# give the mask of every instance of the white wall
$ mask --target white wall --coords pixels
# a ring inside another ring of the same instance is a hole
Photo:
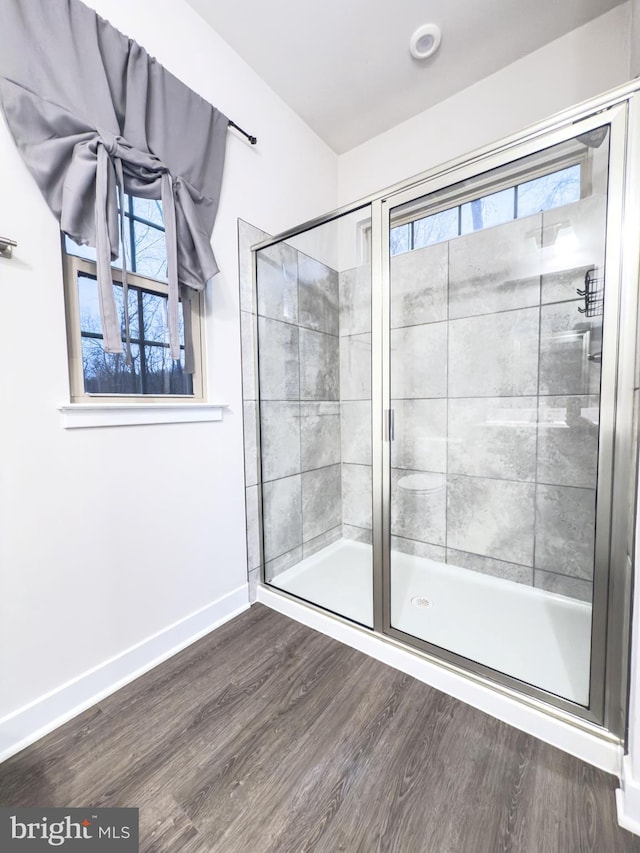
[[[439,104],[340,156],[339,163],[339,184],[340,204],[347,204],[524,128],[529,125],[625,82],[629,75],[630,7],[628,1],[595,20],[573,31]]]
[[[182,0],[90,0],[89,5],[142,45],[176,75],[259,139],[255,148],[230,130],[222,195],[213,242],[221,272],[209,287],[207,327],[209,397],[231,405],[222,422],[64,431],[57,405],[69,401],[63,295],[58,228],[18,155],[4,122],[0,119],[0,158],[3,176],[0,209],[0,234],[19,241],[13,260],[0,259],[0,337],[5,367],[0,373],[0,397],[3,406],[0,475],[0,736],[23,737],[22,724],[1,719],[187,616],[232,593],[246,583],[241,385],[236,223],[238,216],[272,233],[333,208],[337,202],[337,157]],[[46,724],[46,708],[35,722]]]
[[[638,566],[640,566],[640,515],[636,525],[635,580],[634,599],[632,613],[632,645],[630,667],[630,688],[629,727],[627,753],[624,758],[621,782],[621,788],[617,791],[618,809],[618,817],[620,824],[629,830],[640,835],[640,583],[638,579]]]
[[[640,0],[631,0],[631,20],[630,37],[631,41],[630,60],[630,77],[633,78],[640,76]]]
[[[624,758],[621,786],[617,793],[619,823],[624,827],[640,835],[640,501],[637,505],[638,514],[636,519],[634,573],[633,581],[632,636],[630,667],[630,699],[628,717],[628,734],[627,753]],[[625,208],[625,220],[622,238],[625,249],[623,257],[623,275],[627,276],[629,281],[638,281],[640,274],[640,165],[640,107],[636,105],[636,110],[630,113],[630,147],[627,166],[628,184],[628,197]],[[635,16],[640,16],[640,3],[633,6]],[[636,388],[636,413],[638,408],[637,378],[633,383]],[[640,18],[636,17],[636,24],[640,24]],[[640,468],[635,475],[640,478]]]

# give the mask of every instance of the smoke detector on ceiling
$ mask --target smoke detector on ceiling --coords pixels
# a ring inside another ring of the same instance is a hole
[[[440,46],[441,40],[441,31],[438,25],[434,24],[426,24],[417,28],[411,37],[409,47],[411,55],[416,59],[423,60],[434,55]]]

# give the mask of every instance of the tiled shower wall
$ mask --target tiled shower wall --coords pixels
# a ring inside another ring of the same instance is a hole
[[[603,215],[598,197],[394,257],[391,263],[391,376],[397,435],[392,447],[392,548],[586,600],[591,600],[602,317],[586,318],[579,310],[585,302],[576,295],[590,266],[602,267],[601,244],[593,236]],[[259,305],[251,291],[249,247],[267,235],[240,223],[247,502],[250,577],[255,580],[259,566],[257,507],[260,475],[255,446],[255,323],[260,324],[266,572],[272,577],[340,536],[371,542],[371,285],[368,265],[338,273],[284,244],[272,248],[261,260]],[[591,255],[574,258],[568,269],[548,264],[550,245],[569,221],[584,245],[594,246]]]
[[[593,230],[602,211],[596,198],[397,256],[392,259],[391,378],[397,437],[392,447],[392,547],[590,601],[592,590],[601,339],[601,317],[586,318],[575,289],[584,287],[585,271],[593,265],[603,270],[598,241],[592,241],[593,255],[567,270],[547,272],[550,243],[557,238],[559,223],[585,236]]]
[[[339,538],[342,518],[340,463],[338,300],[338,276],[334,270],[281,243],[261,252],[258,257],[258,306],[260,401],[265,572],[267,580]]]
[[[340,348],[342,500],[343,509],[342,532],[344,538],[371,543],[372,511],[371,384],[371,266],[364,265],[339,273],[340,315]]]
[[[325,265],[282,243],[258,253],[258,287],[257,302],[250,289],[250,254],[245,272],[247,313],[242,344],[246,354],[242,362],[255,370],[254,342],[248,326],[258,330],[261,351],[257,366],[260,382],[260,422],[261,464],[247,463],[248,527],[258,527],[251,522],[258,505],[258,486],[262,487],[265,573],[268,580],[341,536],[342,515],[340,455],[338,274]],[[245,388],[254,389],[251,401],[245,393],[245,429],[246,455],[249,460],[256,458],[255,447],[256,427],[255,374],[244,378]],[[261,239],[258,231],[240,223],[241,251],[244,234],[249,246]],[[259,569],[259,549],[248,548],[252,557]],[[256,532],[253,547],[260,543]],[[253,487],[255,479],[255,511]]]

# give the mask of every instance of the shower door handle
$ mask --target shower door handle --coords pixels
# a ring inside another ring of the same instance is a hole
[[[394,415],[394,409],[385,410],[385,440],[390,442],[394,440],[395,436]]]

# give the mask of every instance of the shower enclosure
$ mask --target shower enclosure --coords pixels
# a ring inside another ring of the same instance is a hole
[[[258,245],[254,250],[257,322],[263,583],[403,643],[463,671],[502,684],[622,735],[634,485],[633,398],[638,279],[621,289],[625,168],[630,123],[638,121],[628,95],[600,111],[551,123],[353,207]]]

